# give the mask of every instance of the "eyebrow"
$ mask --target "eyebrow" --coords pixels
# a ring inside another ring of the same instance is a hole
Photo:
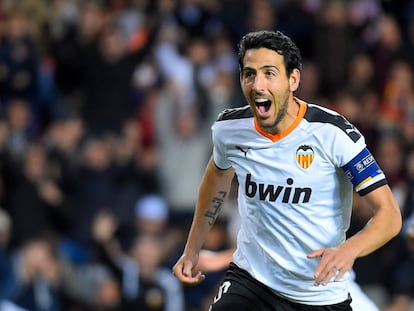
[[[280,69],[277,67],[273,65],[267,65],[263,66],[259,68],[260,70],[267,69],[273,69],[280,72]],[[247,70],[254,71],[255,71],[255,69],[248,67],[244,67],[243,70],[243,72]]]

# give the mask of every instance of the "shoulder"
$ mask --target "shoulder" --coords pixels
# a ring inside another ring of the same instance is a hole
[[[249,105],[244,106],[236,108],[231,108],[223,110],[219,115],[216,121],[219,122],[219,121],[234,120],[244,119],[253,117],[253,113]]]
[[[337,112],[327,108],[315,104],[307,103],[308,106],[304,117],[307,121],[311,122],[330,123],[336,123],[341,122],[344,117],[337,113]]]
[[[221,145],[234,144],[247,139],[253,138],[257,133],[254,127],[253,119],[254,115],[249,105],[243,107],[224,109],[219,115],[217,119],[213,124],[211,128],[212,130],[212,134],[213,142],[216,146]]]
[[[303,118],[310,123],[318,123],[323,124],[330,125],[340,130],[346,134],[350,138],[355,142],[361,138],[361,134],[345,117],[338,113],[334,111],[324,107],[319,106],[315,104],[308,104],[307,110]]]

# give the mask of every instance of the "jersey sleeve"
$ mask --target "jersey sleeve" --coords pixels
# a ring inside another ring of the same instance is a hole
[[[334,141],[334,156],[338,166],[342,168],[357,193],[362,196],[387,183],[385,175],[377,163],[370,151],[367,149],[364,137],[355,127],[344,118],[343,117],[344,125],[341,129],[337,131]]]
[[[329,138],[328,139],[328,143],[331,139],[332,148],[333,160],[336,166],[341,167],[347,164],[366,147],[365,139],[358,129],[341,116],[336,117],[336,123],[334,128],[331,132],[327,134]]]
[[[219,169],[223,169],[224,170],[230,168],[232,165],[227,156],[227,150],[224,139],[225,135],[222,132],[222,127],[220,123],[220,121],[216,121],[212,126],[211,128],[212,132],[213,152],[213,159],[215,164]]]

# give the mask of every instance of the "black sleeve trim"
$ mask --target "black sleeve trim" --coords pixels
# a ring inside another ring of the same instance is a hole
[[[356,129],[354,125],[349,122],[344,116],[330,113],[315,106],[308,106],[307,110],[304,117],[308,122],[314,122],[327,123],[337,127],[347,134],[353,142],[357,142],[361,137],[360,132]]]
[[[215,166],[218,170],[225,171],[231,168],[232,167],[226,168],[222,168],[218,167],[216,163],[213,161],[213,162]]]
[[[253,117],[253,113],[249,105],[244,106],[236,108],[232,108],[226,109],[220,113],[217,119],[217,121],[231,120],[236,119],[240,119]]]
[[[369,193],[378,188],[387,184],[387,180],[385,179],[383,179],[366,188],[359,191],[358,193],[361,197],[364,196]]]

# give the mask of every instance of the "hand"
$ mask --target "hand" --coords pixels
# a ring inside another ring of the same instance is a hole
[[[351,256],[343,250],[339,248],[323,248],[312,252],[307,255],[308,259],[320,257],[320,261],[316,268],[314,275],[315,281],[315,286],[321,285],[325,285],[333,279],[334,282],[339,281],[346,272],[352,268],[355,258]]]
[[[52,247],[47,241],[43,240],[37,240],[31,242],[23,247],[22,252],[22,257],[21,264],[20,275],[23,281],[28,282],[32,282],[34,278],[41,277],[48,281],[51,284],[57,284],[59,280],[59,263],[57,259],[53,254]]]
[[[114,216],[109,212],[105,210],[102,210],[98,212],[93,221],[92,228],[93,237],[100,243],[106,243],[112,239],[118,227],[118,223]]]
[[[63,196],[61,191],[57,185],[54,182],[50,181],[43,181],[39,186],[39,193],[42,199],[52,206],[58,206],[63,200]]]
[[[185,285],[189,285],[192,286],[196,285],[200,283],[205,279],[205,275],[200,271],[196,271],[196,267],[198,260],[198,255],[191,258],[187,255],[182,255],[174,266],[172,270],[173,275],[181,282]]]

